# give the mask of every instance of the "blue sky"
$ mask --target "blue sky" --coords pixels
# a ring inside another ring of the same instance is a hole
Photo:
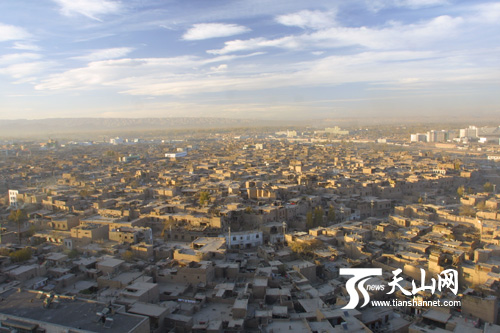
[[[500,2],[437,0],[326,0],[304,1],[282,0],[187,0],[179,1],[157,0],[33,0],[0,1],[0,119],[68,117],[169,117],[173,116],[278,119],[294,119],[377,116],[439,116],[496,114],[500,109]]]

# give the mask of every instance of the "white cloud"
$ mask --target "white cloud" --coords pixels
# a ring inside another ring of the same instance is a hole
[[[33,60],[40,59],[42,55],[35,53],[14,53],[12,54],[7,54],[0,56],[0,65],[6,65]]]
[[[226,64],[220,64],[222,65],[210,67],[210,70],[213,72],[223,72],[227,70],[228,69],[228,65]]]
[[[395,8],[393,7],[399,8],[403,7],[413,9],[438,6],[448,5],[450,2],[447,0],[366,0],[366,4],[369,9],[373,11],[378,11],[387,8]]]
[[[475,23],[494,23],[498,24],[500,21],[500,3],[491,3],[481,4],[473,7],[472,9],[475,13],[469,18]]]
[[[224,37],[231,36],[251,31],[246,27],[234,24],[212,23],[202,23],[200,24],[195,24],[181,37],[185,40],[201,40],[220,37]]]
[[[289,26],[296,26],[302,28],[308,28],[319,29],[329,27],[335,24],[334,18],[335,14],[334,12],[326,12],[316,11],[304,10],[299,12],[290,14],[283,15],[276,17],[276,21],[281,24]]]
[[[293,36],[288,36],[280,38],[271,40],[263,38],[254,38],[246,40],[240,40],[226,41],[223,49],[208,50],[207,53],[220,55],[243,51],[249,51],[269,47],[274,47],[288,49],[297,49],[301,47],[300,38]]]
[[[41,74],[54,65],[54,63],[50,61],[34,61],[42,58],[41,54],[25,52],[27,53],[20,53],[6,54],[0,57],[0,74],[9,76],[16,80],[14,84],[33,82],[36,80],[36,75]]]
[[[97,50],[90,53],[86,55],[74,57],[72,58],[74,59],[86,61],[94,61],[114,59],[123,57],[128,54],[134,50],[134,48],[128,47],[122,47],[118,48],[112,48]]]
[[[15,42],[13,46],[11,47],[14,49],[32,51],[38,51],[42,49],[38,46],[34,44],[25,42]]]
[[[335,27],[323,29],[306,34],[288,36],[276,39],[254,38],[246,40],[239,40],[227,41],[222,49],[208,50],[208,54],[227,54],[235,52],[254,50],[270,47],[289,49],[318,48],[334,48],[357,45],[363,46],[370,49],[404,49],[427,46],[433,43],[458,34],[458,28],[464,23],[464,19],[460,17],[440,16],[431,20],[414,24],[405,25],[397,22],[390,22],[387,26],[378,28],[362,27]]]
[[[31,35],[26,31],[22,28],[16,26],[5,24],[0,23],[0,42],[15,40],[22,40],[30,37]]]
[[[119,2],[108,0],[52,0],[61,6],[60,11],[62,15],[68,16],[72,16],[75,14],[80,14],[92,19],[99,21],[101,21],[98,16],[109,14],[113,14],[119,12],[121,8],[121,4]]]
[[[169,58],[150,58],[103,60],[91,62],[85,67],[73,69],[60,73],[51,75],[47,78],[41,81],[35,88],[39,90],[65,90],[72,89],[79,90],[92,89],[98,86],[113,86],[128,87],[136,82],[145,82],[151,84],[170,80],[176,82],[184,78],[189,79],[193,77],[191,71],[195,70],[200,76],[213,71],[205,66],[217,63],[226,62],[233,59],[250,57],[260,55],[260,52],[241,56],[229,55],[205,59],[192,56],[185,56]],[[218,66],[222,69],[225,67]]]
[[[31,80],[35,79],[31,77],[35,76],[33,75],[39,74],[45,71],[54,65],[52,62],[46,61],[41,61],[39,62],[27,62],[17,63],[0,69],[0,74],[8,75],[15,79],[18,79],[30,77],[30,81]]]
[[[226,41],[221,49],[208,50],[207,53],[220,56],[206,58],[191,56],[164,58],[115,59],[127,55],[132,49],[124,48],[99,50],[77,58],[91,62],[84,66],[48,76],[36,85],[36,90],[89,90],[107,87],[123,94],[146,96],[182,96],[206,93],[220,93],[228,91],[248,91],[275,88],[309,86],[332,86],[348,83],[364,83],[392,89],[421,89],[444,82],[498,82],[498,60],[490,60],[490,68],[483,62],[484,57],[475,57],[468,48],[472,45],[475,31],[471,24],[474,13],[470,12],[463,17],[440,16],[432,19],[409,24],[398,22],[390,22],[377,26],[338,26],[330,15],[327,20],[317,12],[306,11],[280,16],[276,20],[282,24],[314,29],[300,34],[274,38],[256,38]],[[222,36],[219,23],[194,25],[183,37],[187,40],[196,40]],[[259,50],[265,48],[308,51],[300,54],[289,52],[253,62],[230,62],[234,59],[262,54],[236,55],[240,52]],[[343,55],[325,56],[322,52],[343,47],[350,47],[341,50]],[[314,60],[297,62],[305,54],[315,54]],[[484,8],[484,15],[490,13]],[[489,14],[494,18],[496,14]]]
[[[230,56],[202,59],[195,57],[126,59],[91,62],[88,66],[53,75],[46,79],[36,86],[36,90],[69,90],[96,89],[100,87],[109,87],[117,89],[124,94],[144,96],[162,96],[166,95],[183,96],[204,93],[214,93],[230,91],[246,91],[299,86],[332,86],[347,83],[362,82],[403,89],[426,87],[444,82],[498,81],[499,71],[477,65],[470,65],[474,55],[458,57],[452,55],[444,56],[434,52],[388,51],[360,53],[356,55],[332,56],[306,62],[293,63],[277,68],[273,66],[232,66],[232,71],[227,71],[227,64],[207,66],[218,62],[230,60]]]
[[[429,21],[415,24],[404,25],[397,22],[391,22],[389,26],[381,28],[356,27],[356,28],[347,27],[333,28],[316,32],[308,36],[307,41],[311,42],[315,45],[322,45],[332,47],[337,47],[355,45],[360,45],[372,49],[411,49],[417,47],[425,47],[431,45],[437,41],[441,41],[458,34],[458,29],[464,21],[461,17],[454,18],[449,16],[440,16]]]

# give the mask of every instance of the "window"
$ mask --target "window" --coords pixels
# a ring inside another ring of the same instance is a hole
[[[233,241],[236,241],[236,237],[233,237]]]
[[[255,238],[259,239],[257,238],[259,238],[259,234],[257,234]]]

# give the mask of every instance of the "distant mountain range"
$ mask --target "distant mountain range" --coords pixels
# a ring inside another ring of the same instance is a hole
[[[111,133],[144,131],[154,131],[184,129],[219,128],[248,127],[252,127],[271,126],[278,125],[278,122],[258,120],[200,117],[196,118],[184,117],[177,117],[173,118],[55,118],[28,120],[24,119],[14,120],[0,120],[0,137],[32,137],[44,135],[68,135],[82,133]]]
[[[300,127],[311,126],[319,129],[334,126],[355,126],[409,124],[437,124],[450,123],[464,125],[500,125],[497,115],[478,117],[471,116],[454,118],[442,117],[353,117],[301,120],[293,119],[277,120],[217,118],[207,117],[183,117],[161,118],[53,118],[28,120],[24,119],[12,120],[0,120],[0,137],[4,138],[63,137],[70,138],[86,134],[103,135],[124,135],[136,132],[154,132],[195,129],[270,127],[284,129],[288,127]]]

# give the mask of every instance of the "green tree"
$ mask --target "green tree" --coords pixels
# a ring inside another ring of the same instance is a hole
[[[475,217],[476,215],[475,209],[471,206],[463,205],[461,207],[460,205],[459,213],[462,217],[463,216]]]
[[[37,227],[35,225],[31,225],[28,230],[27,235],[28,237],[32,237],[37,231]]]
[[[79,194],[80,196],[85,198],[90,196],[91,193],[90,192],[88,189],[83,189],[79,191]]]
[[[8,218],[11,221],[17,224],[18,228],[18,235],[19,243],[21,243],[21,226],[23,222],[27,220],[28,217],[26,212],[22,209],[18,209],[16,210],[11,212]]]
[[[27,219],[27,215],[25,211],[22,209],[18,209],[16,210],[11,212],[8,218],[11,221],[16,223],[25,221]]]
[[[68,258],[73,259],[78,257],[79,255],[79,253],[77,249],[73,249],[69,251],[67,255],[68,255]]]
[[[398,239],[400,237],[400,233],[397,231],[387,231],[385,234],[385,238],[390,239]]]
[[[210,200],[210,196],[209,192],[203,191],[199,193],[199,202],[200,206],[205,206]]]
[[[464,197],[463,196],[465,192],[465,188],[464,186],[460,186],[459,188],[458,186],[457,193],[460,197]]]
[[[334,207],[332,206],[334,205],[330,205],[328,211],[327,219],[330,223],[331,222],[335,221],[336,216]]]
[[[325,247],[321,241],[317,240],[309,240],[311,241],[299,242],[294,242],[290,245],[290,249],[294,252],[298,254],[305,255],[312,255],[315,250]]]
[[[324,213],[323,208],[319,206],[314,209],[314,213],[313,222],[314,227],[322,226],[323,224],[323,217]]]
[[[253,208],[250,206],[248,206],[246,207],[244,212],[247,214],[253,214],[254,212]]]
[[[492,183],[488,182],[487,182],[483,185],[484,191],[489,193],[493,192],[494,187]]]
[[[306,215],[306,228],[309,229],[314,227],[313,214],[313,212],[312,211],[308,211]]]
[[[30,259],[32,255],[32,252],[30,248],[23,248],[25,249],[18,250],[13,252],[9,254],[10,257],[13,262],[22,262],[26,261]]]

